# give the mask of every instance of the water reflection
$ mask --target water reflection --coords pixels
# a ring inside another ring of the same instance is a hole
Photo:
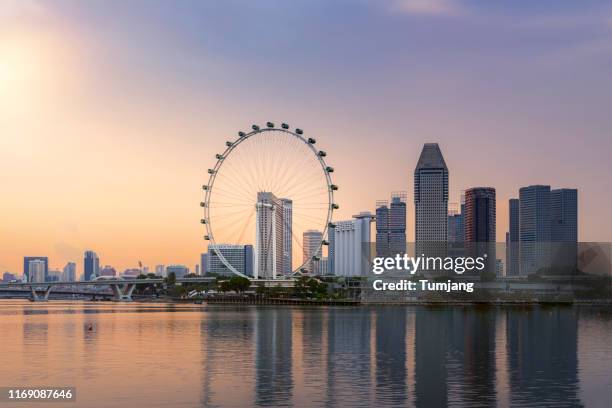
[[[11,368],[0,366],[0,377],[41,384],[67,383],[79,386],[84,406],[106,406],[105,395],[95,391],[91,384],[103,384],[114,389],[113,406],[132,407],[145,399],[150,406],[200,407],[205,406],[417,406],[421,407],[476,406],[606,406],[611,383],[606,371],[612,361],[612,313],[604,310],[565,307],[543,308],[441,308],[407,307],[349,308],[200,307],[182,308],[121,306],[114,312],[99,310],[93,313],[90,305],[66,307],[66,314],[50,303],[47,313],[32,313],[31,307],[5,308],[0,304],[0,344]],[[33,372],[28,366],[33,364],[42,369]],[[129,388],[121,378],[129,378]]]
[[[541,309],[515,310],[507,312],[507,351],[510,370],[511,402],[516,406],[526,406],[535,400],[551,405],[562,406],[582,406],[578,394],[577,344],[578,321],[575,310],[570,308],[561,308]]]

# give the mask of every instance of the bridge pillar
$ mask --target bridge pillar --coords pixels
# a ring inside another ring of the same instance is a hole
[[[127,284],[123,285],[115,284],[110,284],[111,288],[113,292],[113,301],[119,301],[128,302],[132,301],[132,294],[136,285],[134,284]]]
[[[31,300],[34,301],[47,301],[52,288],[52,285],[47,286],[47,287],[44,291],[44,295],[40,296],[38,294],[37,290],[35,289],[35,285],[30,285],[31,295]]]

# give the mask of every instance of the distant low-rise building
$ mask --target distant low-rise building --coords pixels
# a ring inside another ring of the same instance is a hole
[[[183,265],[168,265],[166,268],[166,275],[169,276],[173,272],[176,278],[180,278],[184,277],[189,274],[189,268]]]
[[[3,275],[3,277],[2,281],[5,283],[6,283],[17,280],[17,276],[11,273],[7,272],[6,271]]]
[[[163,264],[159,264],[155,266],[155,275],[158,276],[166,277],[165,271],[165,267]]]
[[[100,276],[110,277],[114,277],[118,275],[117,274],[116,269],[109,265],[105,265],[100,271]]]
[[[137,268],[128,268],[130,269],[126,269],[121,275],[125,278],[133,278],[137,277],[142,274],[142,270]]]
[[[66,282],[72,282],[76,281],[76,263],[72,262],[68,262],[64,267],[62,273],[61,281]]]
[[[46,278],[46,268],[47,264],[44,260],[37,259],[29,261],[28,267],[29,276],[29,282],[41,283],[45,282]]]

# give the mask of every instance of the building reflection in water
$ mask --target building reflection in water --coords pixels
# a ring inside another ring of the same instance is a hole
[[[293,386],[292,369],[292,309],[282,308],[278,309],[262,309],[258,311],[257,323],[255,327],[256,354],[255,359],[255,403],[260,406],[287,405],[291,402]]]
[[[325,406],[357,406],[368,403],[367,397],[371,388],[370,348],[371,314],[367,312],[359,313],[354,313],[350,310],[342,309],[331,309],[327,318],[327,380],[325,398]]]
[[[430,310],[423,307],[416,310],[415,323],[415,402],[417,406],[430,407],[442,407],[448,405],[448,393],[446,349],[449,335],[450,323],[450,316],[447,310]]]
[[[534,308],[530,310],[516,309],[507,311],[507,355],[510,374],[510,397],[512,406],[524,406],[536,401],[542,401],[551,406],[582,406],[578,395],[579,387],[578,378],[577,339],[578,321],[575,309],[569,308]]]
[[[407,310],[403,307],[386,307],[377,310],[376,315],[376,397],[377,401],[383,401],[394,406],[406,404],[408,391],[406,367],[407,354],[406,349],[406,320]]]
[[[255,308],[233,312],[223,311],[211,312],[202,322],[203,406],[238,405],[245,401],[253,401],[257,406],[287,405],[340,406],[416,406],[420,407],[467,406],[525,406],[537,401],[556,406],[582,406],[578,394],[577,343],[577,315],[571,308],[534,309],[392,307],[375,308],[331,308],[327,309]]]

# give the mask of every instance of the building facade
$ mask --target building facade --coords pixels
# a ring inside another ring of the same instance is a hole
[[[232,269],[228,268],[219,256],[219,254],[238,272],[249,277],[253,277],[253,270],[254,266],[253,253],[253,245],[225,244],[212,244],[208,246],[208,251],[202,262],[202,269],[208,275],[234,276]]]
[[[423,148],[414,172],[415,233],[416,255],[435,256],[445,257],[447,252],[448,196],[448,186],[449,172],[440,149],[437,143],[426,143]]]
[[[84,280],[88,281],[92,280],[99,275],[99,259],[97,255],[94,251],[89,250],[84,252]]]
[[[38,259],[34,259],[29,261],[28,266],[29,282],[42,283],[46,281],[47,275],[47,263],[43,260]]]
[[[354,216],[352,220],[335,222],[335,276],[366,276],[369,271],[371,236],[370,229],[370,225],[373,219],[372,213],[364,212]]]
[[[283,240],[284,236],[283,227],[283,212],[282,201],[270,192],[257,192],[256,217],[256,233],[254,278],[274,279],[282,273],[283,269]]]
[[[76,281],[77,277],[76,272],[76,263],[72,262],[68,262],[64,267],[62,273],[62,278],[61,280],[65,282],[72,282]]]
[[[292,230],[293,214],[293,203],[291,199],[283,198],[279,200],[281,201],[283,217],[283,260],[282,273],[285,275],[290,275],[293,269],[292,250],[293,246],[292,241],[293,234]]]
[[[519,199],[513,199],[515,198],[509,200],[509,229],[506,235],[506,276],[517,276],[520,274],[519,253],[519,215],[520,203]]]
[[[386,200],[378,200],[376,203],[376,209],[375,213],[376,217],[375,223],[376,233],[376,257],[385,257],[390,256],[389,235],[389,202]]]
[[[389,249],[392,255],[406,253],[406,244],[407,212],[406,203],[407,195],[405,191],[398,192],[393,192],[391,196],[389,215]]]
[[[393,256],[396,254],[402,254],[406,253],[406,192],[392,192],[390,204],[387,200],[376,201],[376,252],[377,256]]]
[[[100,271],[99,276],[111,277],[115,277],[117,276],[117,272],[115,268],[109,265],[105,265]],[[146,273],[143,269],[143,273],[145,273],[146,275]]]
[[[174,273],[175,277],[178,278],[182,278],[189,274],[189,268],[184,265],[168,265],[166,268],[166,275],[168,276],[172,273]]]
[[[303,264],[308,273],[312,275],[319,275],[319,262],[321,258],[321,248],[323,237],[322,232],[315,230],[308,230],[303,232]]]
[[[497,275],[496,260],[496,192],[494,188],[490,187],[477,187],[466,190],[465,195],[464,234],[465,246],[468,256],[485,258],[485,269],[480,273],[489,273]]]
[[[328,233],[328,254],[327,258],[328,262],[327,269],[327,274],[331,275],[335,275],[335,224],[331,223],[328,226],[327,235]]]
[[[577,267],[578,237],[578,193],[577,189],[562,188],[551,190],[551,229],[552,251],[551,257],[552,263],[552,267],[559,273],[574,273]]]
[[[527,275],[535,273],[549,267],[550,265],[550,247],[552,236],[551,231],[550,186],[546,185],[533,185],[519,189],[519,243],[520,275]]]
[[[30,261],[35,260],[39,260],[44,262],[45,266],[45,277],[47,276],[48,272],[48,257],[32,256],[28,256],[24,257],[24,263],[23,272],[24,280],[30,282],[29,265]]]

